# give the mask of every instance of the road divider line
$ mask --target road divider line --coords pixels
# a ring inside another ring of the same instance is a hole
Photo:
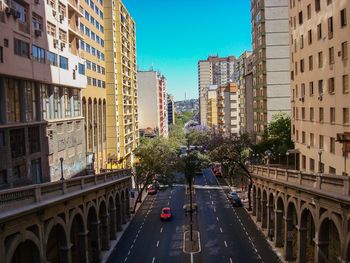
[[[124,261],[125,263],[127,260],[127,256]]]
[[[221,227],[220,228],[220,232],[223,233],[223,231]]]
[[[161,227],[160,232],[161,234],[163,230],[163,227]]]
[[[219,219],[220,218],[216,217],[216,220],[219,221]]]
[[[230,258],[230,263],[233,263],[233,261],[231,257]]]
[[[159,241],[158,239],[156,246],[157,248],[159,245]]]
[[[153,263],[155,262],[155,257],[153,257],[152,262]]]
[[[129,257],[131,251],[129,249],[128,254]]]
[[[228,247],[227,243],[228,242],[224,241],[225,247]]]

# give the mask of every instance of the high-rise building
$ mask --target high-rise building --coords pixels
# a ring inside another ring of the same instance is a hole
[[[84,37],[80,41],[80,46],[82,54],[86,60],[86,67],[87,85],[82,94],[82,109],[85,120],[85,135],[87,158],[88,164],[93,165],[96,172],[98,172],[103,168],[107,168],[106,135],[106,81],[105,56],[104,11],[103,0],[91,0],[89,1],[81,1],[80,5],[83,16],[80,20],[79,28]]]
[[[207,117],[208,89],[210,85],[216,85],[220,86],[225,85],[233,81],[234,67],[235,60],[234,56],[225,57],[221,58],[217,56],[210,56],[205,60],[200,60],[198,63],[198,83],[199,87],[200,121],[201,125],[207,125]]]
[[[288,4],[289,0],[263,0],[251,0],[251,13],[253,46],[254,66],[253,74],[254,124],[254,129],[258,136],[259,141],[260,136],[267,127],[271,120],[273,115],[280,112],[290,113],[290,84],[289,47]]]
[[[239,100],[238,87],[236,83],[230,83],[226,85],[217,88],[217,115],[218,129],[217,129],[219,133],[233,134],[238,135],[240,131],[239,122],[239,111],[240,109],[239,104]]]
[[[122,2],[120,0],[113,2],[104,1],[104,20],[106,64],[106,86],[107,98],[106,115],[107,137],[107,161],[114,167],[124,167],[133,163],[133,157],[132,152],[137,146],[139,141],[138,122],[138,107],[137,100],[138,96],[136,74],[137,76],[136,65],[136,29],[135,23]]]
[[[240,123],[241,133],[248,132],[246,133],[253,134],[254,132],[254,123],[253,100],[253,57],[251,54],[245,61],[245,66],[244,81],[243,90],[240,91],[240,96],[242,96],[244,100],[241,100],[240,110],[245,112],[242,114],[240,114]]]
[[[208,89],[208,93],[207,98],[208,96],[207,107],[207,126],[214,131],[217,129],[218,123],[217,101],[217,85],[210,85]]]
[[[164,137],[168,137],[168,127],[167,92],[166,79],[161,73],[156,71],[151,70],[149,71],[138,71],[138,86],[139,94],[138,98],[139,110],[139,125],[140,129],[144,129],[151,128],[156,130],[159,136]]]
[[[0,67],[0,187],[9,187],[24,184],[59,180],[62,175],[66,178],[85,173],[86,163],[86,157],[84,137],[84,121],[81,110],[81,90],[86,87],[85,62],[81,56],[79,42],[83,37],[78,26],[82,15],[78,0],[46,1],[20,1],[10,0],[0,3]]]
[[[350,2],[345,0],[329,1],[314,0],[296,1],[292,0],[290,4],[289,14],[290,20],[290,42],[292,43],[290,48],[291,58],[290,64],[291,72],[292,106],[293,110],[292,119],[292,137],[296,147],[300,152],[299,157],[300,169],[311,173],[344,174],[349,173],[349,158],[343,154],[342,140],[349,139],[350,125],[349,110],[350,106],[349,83],[348,47],[350,40],[350,28],[347,17],[350,9]]]
[[[168,126],[170,125],[174,125],[175,123],[175,112],[174,97],[172,95],[168,94],[167,98],[168,108],[167,106],[168,112]]]

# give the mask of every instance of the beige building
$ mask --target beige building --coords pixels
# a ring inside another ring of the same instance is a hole
[[[207,126],[214,131],[217,129],[218,123],[217,101],[217,85],[210,85],[208,89],[208,93],[207,98],[208,96],[207,107]]]
[[[151,128],[157,131],[158,135],[164,137],[168,137],[168,119],[167,92],[166,79],[161,73],[156,71],[151,70],[149,71],[138,71],[138,80],[139,94],[138,98],[139,110],[139,125],[140,129],[144,129]]]
[[[86,162],[84,135],[84,121],[81,110],[81,89],[86,87],[85,62],[81,57],[79,42],[82,36],[78,26],[82,14],[79,8],[79,1],[71,0],[51,1],[11,1],[0,1],[0,142],[0,181],[1,187],[15,186],[21,184],[36,183],[59,180],[63,169],[63,177],[68,178],[85,172]]]
[[[272,116],[277,113],[282,112],[290,113],[290,80],[289,49],[288,0],[251,0],[251,12],[254,68],[253,71],[253,87],[254,129],[258,136],[259,141],[260,136],[267,127],[268,123],[272,120]]]
[[[222,133],[238,135],[240,131],[239,122],[239,111],[240,109],[239,104],[239,100],[238,87],[236,83],[231,83],[224,86],[217,87],[217,112],[218,132]]]
[[[233,81],[234,67],[235,60],[234,56],[224,57],[220,58],[219,56],[210,56],[205,60],[200,60],[198,63],[198,68],[199,102],[200,121],[201,125],[207,126],[207,117],[208,89],[210,85],[216,85],[220,86],[225,85]]]
[[[350,131],[349,109],[350,105],[349,84],[348,44],[350,40],[350,30],[347,17],[350,7],[350,2],[346,0],[320,1],[294,1],[290,3],[289,15],[290,29],[290,49],[291,59],[290,63],[292,84],[292,105],[293,109],[292,134],[296,147],[300,152],[300,169],[315,173],[336,174],[344,174],[349,171],[348,157],[344,158],[341,143],[337,141],[337,134],[342,134]]]

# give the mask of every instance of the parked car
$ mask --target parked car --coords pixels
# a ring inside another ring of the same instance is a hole
[[[170,220],[172,218],[172,214],[171,209],[170,207],[166,207],[162,208],[160,215],[160,219],[163,220]]]
[[[237,193],[236,191],[233,191],[229,193],[228,196],[229,200],[231,201],[232,205],[238,207],[242,207],[243,205],[240,198]]]
[[[157,189],[152,185],[147,188],[147,192],[149,195],[153,195],[157,193]]]

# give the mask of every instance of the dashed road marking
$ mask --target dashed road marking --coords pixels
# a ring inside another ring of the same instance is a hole
[[[213,200],[212,202],[211,200],[212,206],[214,204]]]
[[[159,241],[158,239],[156,246],[157,248],[159,245]]]
[[[128,254],[129,257],[131,251],[129,249]]]
[[[227,243],[228,242],[224,241],[225,247],[228,247]]]
[[[221,227],[220,228],[220,232],[223,233],[223,231]]]
[[[161,234],[163,230],[163,226],[160,230],[160,232]]]
[[[127,256],[124,261],[125,263],[127,260]]]
[[[216,217],[216,220],[219,221],[219,219],[220,218]]]
[[[153,263],[155,262],[155,257],[153,257],[152,262]]]
[[[233,261],[231,257],[230,258],[230,263],[233,263]]]

